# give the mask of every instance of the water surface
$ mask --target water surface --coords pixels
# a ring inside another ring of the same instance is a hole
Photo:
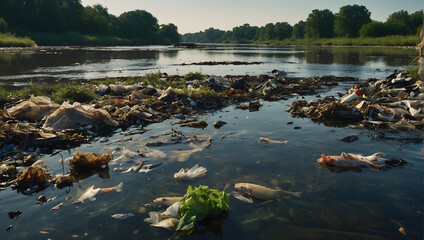
[[[236,182],[249,182],[286,190],[304,192],[300,198],[289,196],[270,202],[256,201],[252,204],[243,202],[230,196],[228,215],[199,228],[199,232],[186,238],[191,239],[406,239],[398,230],[402,225],[408,234],[407,239],[423,239],[423,145],[397,141],[384,141],[371,139],[371,130],[329,127],[314,123],[310,119],[292,118],[288,112],[290,104],[295,98],[287,100],[272,102],[265,102],[258,112],[243,111],[232,106],[198,117],[210,125],[204,129],[183,128],[172,124],[176,119],[146,126],[147,132],[129,137],[121,135],[122,130],[118,129],[106,143],[99,143],[97,138],[91,143],[61,153],[66,158],[75,151],[90,152],[110,152],[102,147],[125,147],[133,151],[140,150],[146,141],[152,141],[151,136],[156,136],[173,128],[187,136],[206,134],[213,138],[210,148],[194,154],[185,162],[171,161],[173,151],[192,149],[187,143],[182,143],[151,148],[165,152],[168,156],[158,160],[143,158],[152,162],[164,162],[161,166],[148,173],[124,173],[112,170],[119,166],[130,167],[133,162],[118,163],[109,167],[107,179],[94,175],[75,183],[72,188],[60,189],[51,186],[41,192],[28,196],[8,188],[0,192],[0,239],[166,239],[175,235],[168,230],[151,227],[143,221],[154,208],[146,207],[147,213],[139,210],[156,197],[184,195],[188,185],[204,185],[231,193]],[[61,50],[62,54],[50,55],[41,53],[23,54],[10,58],[7,75],[2,71],[3,83],[24,81],[18,76],[45,74],[51,77],[85,78],[91,76],[98,78],[104,74],[122,76],[143,74],[149,71],[158,71],[173,73],[198,70],[211,74],[260,74],[268,72],[275,68],[284,70],[295,76],[327,75],[352,76],[363,79],[371,77],[382,78],[395,69],[406,67],[414,53],[408,50],[393,49],[343,48],[298,48],[221,47],[215,46],[204,49],[180,50],[164,48],[135,49],[131,48],[79,49]],[[369,155],[375,152],[384,152],[387,158],[402,158],[408,161],[407,165],[385,171],[367,168],[339,172],[320,166],[316,161],[322,153],[337,155],[342,152],[358,153]],[[64,199],[91,186],[108,187],[116,185],[124,181],[123,192],[98,196],[96,201],[75,205]],[[206,167],[208,171],[205,177],[190,181],[176,181],[172,176],[182,168],[190,168],[196,164]],[[173,64],[206,61],[234,61],[264,61],[262,65],[230,66],[199,66],[181,67]],[[43,155],[49,169],[57,174],[62,172],[59,155]],[[322,90],[321,96],[335,96],[349,88],[354,83],[344,83],[337,87]],[[134,217],[122,220],[112,219],[111,214],[134,212]],[[266,144],[257,142],[260,137],[289,142],[286,144]],[[36,205],[36,198],[42,194],[55,199],[43,205]],[[352,143],[346,143],[339,140],[347,135],[356,135],[360,139]],[[9,219],[7,213],[18,208],[24,214],[14,219]],[[211,126],[217,119],[228,123],[217,130]],[[62,202],[66,203],[59,211],[52,211],[48,209]],[[20,70],[16,61],[32,62],[32,68],[24,63]],[[124,142],[115,141],[128,138],[132,140]],[[398,137],[411,134],[394,134]],[[305,99],[317,99],[315,95]],[[5,231],[10,224],[14,228]],[[122,69],[123,73],[112,69]]]

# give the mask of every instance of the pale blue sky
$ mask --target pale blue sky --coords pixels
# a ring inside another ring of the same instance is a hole
[[[287,22],[293,25],[301,20],[305,20],[309,14],[314,9],[330,9],[333,13],[337,13],[342,6],[356,4],[366,6],[371,13],[371,18],[375,20],[385,21],[391,13],[401,10],[407,10],[409,13],[424,9],[424,0],[357,0],[353,1],[343,0],[82,0],[82,5],[93,5],[98,3],[108,8],[109,13],[119,16],[121,13],[137,9],[145,10],[153,14],[158,20],[160,24],[173,23],[178,26],[179,32],[182,33],[202,31],[210,27],[217,28],[223,30],[231,30],[233,27],[248,23],[253,26],[262,26],[268,23],[283,22]]]

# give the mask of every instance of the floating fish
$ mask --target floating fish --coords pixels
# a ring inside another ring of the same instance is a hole
[[[94,188],[94,185],[93,185],[86,190],[78,199],[79,200],[74,201],[74,203],[82,203],[87,199],[94,201],[96,200],[95,196],[99,193],[105,194],[108,193],[112,192],[114,190],[117,192],[121,192],[122,190],[123,182],[121,182],[121,183],[113,187],[107,188]]]
[[[197,163],[195,166],[188,170],[186,170],[182,168],[179,172],[174,174],[174,178],[178,180],[191,180],[196,178],[205,176],[207,171],[207,169],[203,167],[199,167]]]
[[[112,214],[111,217],[113,218],[122,220],[127,218],[135,216],[133,213],[120,213],[116,214]]]
[[[94,185],[93,185],[87,189],[78,199],[76,202],[84,203],[84,200],[88,199],[92,201],[94,201],[96,200],[95,196],[100,192],[100,188],[98,188],[94,189]]]
[[[154,199],[152,203],[148,205],[159,206],[163,206],[168,207],[175,203],[175,202],[179,202],[183,197],[162,197]]]
[[[271,143],[276,143],[280,144],[282,143],[287,144],[288,142],[287,140],[285,141],[272,140],[264,137],[260,137],[258,141],[260,142]]]
[[[327,156],[324,154],[320,155],[322,156],[317,161],[322,164],[331,165],[329,166],[346,167],[370,167],[378,169],[382,167],[382,166],[377,165],[370,162],[375,160],[385,154],[381,153],[376,153],[369,156],[364,156],[356,154],[343,153],[339,156]]]
[[[235,185],[235,189],[242,194],[251,197],[262,200],[272,200],[280,197],[284,195],[285,194],[289,194],[296,197],[300,197],[300,196],[302,192],[293,192],[287,191],[280,189],[273,189],[265,187],[260,185],[249,183],[236,183]]]

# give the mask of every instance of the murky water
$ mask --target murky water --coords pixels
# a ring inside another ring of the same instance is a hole
[[[135,162],[124,162],[111,165],[106,175],[93,175],[74,184],[73,188],[59,189],[51,186],[41,192],[28,196],[8,188],[0,192],[0,239],[167,239],[175,235],[171,231],[151,227],[142,221],[154,207],[146,207],[147,213],[139,209],[156,197],[184,195],[188,185],[205,185],[231,193],[236,182],[252,182],[270,187],[303,192],[300,198],[286,196],[270,202],[256,201],[252,204],[240,201],[230,196],[228,215],[200,227],[198,232],[186,238],[191,239],[411,239],[423,239],[423,145],[398,141],[380,141],[371,139],[371,130],[328,127],[314,123],[308,119],[292,118],[287,111],[293,99],[274,102],[264,102],[258,113],[236,109],[232,106],[198,117],[210,125],[204,129],[185,128],[170,124],[175,120],[149,125],[146,133],[129,136],[122,135],[120,130],[108,138],[108,142],[100,143],[95,138],[92,144],[85,144],[70,151],[95,152],[111,152],[103,147],[125,147],[133,151],[140,150],[145,142],[155,140],[151,138],[174,128],[185,136],[205,134],[213,138],[209,148],[192,154],[185,162],[173,161],[176,151],[192,149],[187,142],[150,148],[167,154],[165,158],[154,159],[150,157],[135,160],[148,160],[152,163],[163,162],[161,166],[147,173],[113,171],[117,167],[130,167]],[[199,70],[211,74],[260,74],[276,69],[284,70],[295,76],[305,76],[331,74],[339,76],[372,77],[380,78],[408,64],[414,53],[407,50],[391,49],[386,53],[380,49],[304,48],[265,48],[233,47],[226,49],[219,46],[206,49],[184,50],[150,49],[145,52],[141,50],[105,51],[97,49],[89,50],[67,50],[46,62],[33,62],[32,67],[28,67],[34,58],[40,60],[52,56],[39,54],[27,56],[22,55],[10,60],[10,72],[6,75],[2,70],[3,83],[20,82],[19,76],[45,74],[54,77],[60,76],[69,78],[102,77],[106,74],[136,75],[159,69],[163,72],[173,73]],[[407,165],[385,171],[368,168],[352,171],[337,172],[319,165],[316,160],[322,153],[337,155],[342,152],[359,153],[367,155],[377,152],[385,152],[387,158],[402,158],[408,161]],[[87,201],[83,204],[73,204],[64,199],[91,186],[100,187],[114,186],[124,181],[123,191],[97,196],[96,201]],[[261,65],[201,67],[197,66],[183,67],[171,64],[206,61],[234,61],[264,61]],[[172,176],[182,168],[190,168],[196,164],[206,167],[208,171],[205,177],[189,181],[177,181]],[[52,172],[61,173],[60,155],[42,157]],[[350,82],[337,87],[323,90],[321,96],[334,95],[349,88]],[[257,142],[261,136],[275,140],[288,141],[287,144],[267,144]],[[112,219],[111,214],[132,212],[135,216],[122,220]],[[42,205],[36,205],[36,198],[41,194],[55,199]],[[347,135],[356,135],[360,139],[352,143],[346,143],[339,140]],[[24,214],[14,219],[9,219],[7,213],[18,208]],[[217,130],[211,124],[219,119],[228,123]],[[16,59],[27,62],[18,73]],[[93,55],[108,55],[104,61],[94,60]],[[64,206],[55,212],[49,209],[62,202]],[[64,57],[69,52],[78,53],[80,57]],[[406,237],[397,230],[402,226],[407,233]],[[64,158],[70,156],[67,151],[61,151]],[[116,141],[130,138],[126,143]],[[123,69],[123,73],[109,69]],[[314,95],[305,99],[316,99]],[[14,227],[6,231],[9,224]],[[11,75],[17,76],[12,81]]]

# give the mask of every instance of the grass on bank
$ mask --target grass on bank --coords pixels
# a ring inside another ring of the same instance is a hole
[[[255,43],[274,45],[317,45],[340,46],[416,46],[419,42],[419,36],[411,35],[413,36],[401,36],[398,35],[394,36],[390,36],[373,38],[369,37],[365,38],[332,38],[310,39],[286,39],[280,41],[276,40],[261,42],[257,42]]]
[[[186,79],[197,79],[202,80],[207,78],[207,75],[204,75],[198,72],[191,72],[183,76],[170,76],[165,82],[162,78],[162,74],[158,71],[157,73],[146,74],[145,76],[141,77],[113,78],[100,79],[89,81],[88,84],[80,85],[79,81],[67,84],[63,84],[59,83],[51,85],[44,85],[38,86],[32,82],[28,82],[28,86],[20,89],[10,90],[0,86],[0,109],[6,104],[9,104],[21,100],[29,99],[31,95],[38,96],[47,96],[52,100],[60,104],[65,101],[87,103],[88,103],[100,96],[94,92],[94,85],[104,84],[107,85],[119,83],[129,85],[141,83],[145,86],[151,85],[159,89],[165,89],[169,87],[181,89],[186,89],[186,90],[180,94],[193,94],[193,97],[197,99],[207,95],[206,92],[210,92],[210,89],[205,89],[199,92],[194,91],[188,92],[186,88]]]
[[[33,47],[37,46],[35,42],[34,41],[27,37],[18,37],[13,34],[9,33],[0,33],[0,47]]]

